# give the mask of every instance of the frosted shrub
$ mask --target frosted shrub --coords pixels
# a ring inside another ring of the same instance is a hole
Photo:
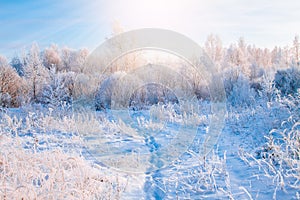
[[[130,104],[131,108],[135,110],[144,109],[152,105],[159,104],[168,104],[169,102],[174,103],[178,103],[176,96],[172,91],[165,87],[159,84],[148,84],[136,90],[132,95],[130,99]]]
[[[138,85],[141,88],[135,88],[137,85],[135,78],[130,79],[130,74],[127,78],[121,79],[127,74],[121,71],[114,73],[103,81],[100,86],[96,93],[95,98],[95,106],[96,110],[102,110],[111,108],[112,103],[118,103],[121,105],[114,105],[117,106],[130,106],[134,110],[145,109],[152,105],[160,103],[166,103],[170,102],[174,103],[178,102],[178,101],[174,93],[166,87],[162,85],[154,83],[151,83],[143,85]],[[115,102],[111,102],[114,100],[111,98],[115,98]],[[128,94],[128,91],[133,93],[132,94]],[[132,95],[129,97],[128,99],[128,95]],[[125,102],[128,100],[130,102]]]
[[[248,78],[241,73],[237,72],[237,73],[230,71],[225,74],[224,82],[224,85],[227,97],[228,103],[234,106],[248,106],[252,103],[254,102],[254,98],[255,94],[253,90],[250,87],[250,83]]]
[[[51,71],[50,76],[51,80],[49,84],[44,84],[44,85],[41,91],[38,96],[38,101],[43,104],[47,104],[53,107],[57,107],[62,105],[63,102],[67,103],[71,103],[73,94],[74,86],[74,76],[75,76],[73,72],[55,74],[55,72]]]
[[[297,93],[297,91],[300,87],[300,72],[298,69],[294,68],[288,68],[290,69],[282,70],[278,70],[275,75],[275,84],[276,88],[280,90],[283,95],[293,94]]]
[[[11,105],[11,100],[12,102],[11,97],[8,93],[0,93],[0,106],[3,107],[10,107]]]
[[[260,93],[260,91],[258,91],[258,97],[266,101],[266,102],[270,102],[275,100],[277,95],[279,91],[278,90],[275,86],[274,81],[274,74],[272,73],[267,73],[269,74],[265,74],[260,80],[260,84],[262,89]]]
[[[126,73],[124,72],[117,72],[103,80],[99,88],[96,93],[95,100],[95,106],[96,110],[100,110],[107,109],[111,108],[111,104],[112,92],[114,85],[120,78],[126,75]]]

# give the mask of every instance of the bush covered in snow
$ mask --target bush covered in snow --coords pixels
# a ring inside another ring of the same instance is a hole
[[[172,91],[165,87],[161,85],[157,84],[149,84],[137,89],[132,95],[130,99],[130,107],[133,109],[144,109],[152,105],[162,104],[175,103],[179,103],[176,96]]]
[[[275,75],[275,85],[278,90],[280,90],[283,95],[287,95],[291,94],[292,95],[298,92],[297,91],[299,88],[300,90],[300,70],[299,70],[295,68],[288,68],[290,69],[282,70],[278,70]]]
[[[72,101],[74,90],[74,84],[75,74],[71,72],[61,73],[56,74],[52,71],[50,75],[50,82],[49,84],[45,84],[38,95],[37,100],[40,103],[54,107],[56,107],[60,106],[65,103],[69,105]]]
[[[105,79],[101,84],[99,88],[96,93],[95,98],[95,106],[96,110],[100,110],[107,109],[111,108],[112,93],[114,88],[114,86],[119,79],[126,75],[126,73],[124,72],[117,72],[113,74]]]
[[[252,103],[254,102],[255,93],[253,88],[250,87],[250,82],[248,78],[240,72],[229,71],[223,76],[225,76],[224,81],[224,85],[228,103],[233,106],[248,106]]]

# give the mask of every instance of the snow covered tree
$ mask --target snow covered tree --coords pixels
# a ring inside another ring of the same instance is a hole
[[[72,59],[72,55],[74,51],[71,49],[67,47],[65,47],[61,49],[61,71],[65,71],[67,72],[71,70]]]
[[[45,104],[49,105],[53,107],[57,107],[64,104],[69,104],[72,102],[74,89],[74,83],[75,73],[73,72],[61,72],[57,73],[53,67],[50,71],[50,79],[49,83],[45,83],[40,91],[37,98],[39,103]]]
[[[24,75],[24,70],[23,68],[24,66],[21,60],[18,56],[14,56],[11,61],[10,64],[13,68],[15,68],[19,75],[22,76]]]
[[[0,56],[0,106],[5,107],[16,107],[20,106],[21,102],[20,101],[21,93],[24,92],[23,87],[24,87],[23,82],[23,81],[18,74],[15,69],[11,67],[3,56]]]
[[[105,79],[100,86],[97,91],[95,97],[95,106],[96,110],[100,110],[107,109],[111,108],[112,94],[114,86],[119,79],[120,79],[127,74],[124,72],[119,72],[121,71],[117,72],[116,72],[110,76]]]
[[[269,49],[265,48],[263,51],[262,56],[262,64],[264,67],[265,68],[270,68],[272,65],[272,58],[271,53]]]
[[[124,29],[121,24],[118,20],[114,20],[112,26],[113,36],[117,35],[125,31],[124,30]]]
[[[236,53],[237,57],[237,64],[241,69],[242,73],[249,78],[251,77],[251,69],[250,67],[251,65],[248,60],[249,57],[248,56],[247,46],[244,39],[242,38],[240,38],[238,42],[238,48]]]
[[[285,46],[283,49],[282,65],[283,65],[282,68],[289,68],[291,61],[290,50],[288,46]]]
[[[72,71],[76,73],[86,73],[84,64],[89,54],[89,50],[85,48],[78,50],[74,50],[67,47],[65,47],[61,49],[60,57],[61,57],[60,71],[66,71],[64,72]]]
[[[42,87],[45,83],[47,79],[48,75],[48,70],[43,66],[42,61],[40,57],[40,52],[37,44],[33,44],[31,48],[30,52],[26,59],[26,64],[24,68],[24,72],[26,80],[28,85],[29,93],[29,99],[34,102],[37,102],[37,96],[40,91]]]
[[[226,94],[228,102],[233,106],[248,106],[253,102],[255,94],[254,93],[250,86],[249,78],[244,75],[245,74],[239,73],[237,78],[235,74],[232,78],[233,72],[232,74],[229,70],[225,76],[224,85]]]
[[[54,67],[56,72],[60,71],[61,58],[59,52],[58,46],[53,44],[48,48],[46,48],[43,54],[43,63],[45,67],[49,69]]]
[[[296,35],[293,42],[293,50],[294,56],[293,56],[295,60],[296,65],[299,67],[300,64],[299,57],[300,46],[299,37],[300,36]]]
[[[207,39],[205,43],[205,50],[208,55],[214,62],[218,62],[218,64],[221,60],[223,55],[223,51],[222,42],[220,38],[216,35],[210,34],[207,38]]]
[[[0,56],[0,66],[4,66],[8,65],[8,61],[7,61],[6,57],[5,57],[1,55]]]
[[[70,58],[71,60],[71,71],[78,73],[84,73],[85,68],[84,64],[89,54],[89,53],[88,49],[84,48],[82,49],[81,49],[72,53]]]

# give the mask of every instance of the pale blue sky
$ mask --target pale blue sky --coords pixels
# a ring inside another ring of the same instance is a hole
[[[218,34],[225,45],[236,41],[240,37],[244,37],[246,42],[261,47],[272,47],[276,45],[282,46],[291,44],[294,36],[300,33],[300,1],[296,0],[268,0],[177,0],[95,0],[91,1],[79,0],[30,0],[26,1],[18,0],[0,0],[0,54],[10,56],[36,41],[42,48],[55,42],[60,46],[68,46],[74,48],[88,47],[91,51],[112,34],[112,24],[116,19],[127,30],[150,27],[170,29],[186,35],[203,45],[208,34],[213,33]]]

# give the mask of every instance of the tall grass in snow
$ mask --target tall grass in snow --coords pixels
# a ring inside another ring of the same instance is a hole
[[[256,151],[256,155],[254,156],[250,153],[243,152],[241,158],[251,165],[256,164],[260,169],[264,171],[265,176],[272,179],[275,186],[275,190],[273,194],[273,199],[276,199],[278,190],[292,189],[296,191],[295,196],[299,200],[299,195],[298,191],[300,190],[300,130],[299,99],[300,101],[299,94],[294,96],[278,96],[275,103],[274,101],[275,106],[272,111],[272,115],[279,116],[283,113],[276,113],[277,107],[284,108],[290,116],[289,116],[287,120],[282,121],[281,125],[271,130],[268,135],[265,136],[267,142],[263,146]]]
[[[125,181],[116,174],[112,175],[100,167],[93,165],[82,156],[81,149],[82,142],[78,136],[78,128],[87,122],[96,124],[96,118],[88,114],[64,116],[65,117],[58,117],[51,111],[45,114],[30,113],[25,115],[21,113],[17,116],[12,117],[8,114],[2,113],[0,127],[0,144],[1,148],[0,155],[0,199],[8,200],[9,199],[119,199],[121,194],[125,187]],[[94,127],[95,132],[98,127]]]

